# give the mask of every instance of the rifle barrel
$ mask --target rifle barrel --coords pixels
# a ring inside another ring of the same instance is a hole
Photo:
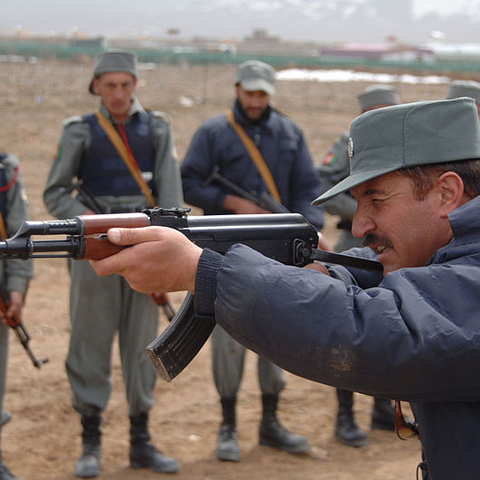
[[[72,236],[63,240],[32,240],[26,237],[15,237],[0,242],[0,258],[32,258],[36,256],[44,256],[34,254],[43,253],[56,254],[63,257],[72,257],[76,258],[80,255],[81,247],[80,237]]]

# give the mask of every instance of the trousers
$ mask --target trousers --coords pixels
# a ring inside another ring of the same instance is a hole
[[[69,260],[69,269],[71,277],[70,300],[71,333],[66,363],[66,369],[72,392],[72,407],[82,415],[92,415],[104,410],[111,392],[111,362],[113,341],[118,333],[119,350],[128,405],[130,415],[137,415],[150,409],[154,402],[152,392],[156,377],[155,371],[146,351],[146,346],[156,337],[158,322],[158,306],[146,295],[133,291],[122,277],[117,274],[99,278],[88,262]]]
[[[246,348],[236,341],[229,335],[217,324],[213,331],[211,339],[212,357],[212,365],[214,381],[219,395],[223,398],[230,398],[235,397],[239,389],[243,374]],[[282,369],[269,361],[258,355],[258,378],[260,387],[262,394],[276,395],[283,389],[286,383]]]

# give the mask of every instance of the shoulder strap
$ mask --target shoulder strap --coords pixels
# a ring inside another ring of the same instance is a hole
[[[0,239],[3,240],[7,239],[7,232],[5,223],[3,217],[2,213],[0,211]]]
[[[119,134],[105,116],[101,112],[97,111],[95,113],[99,123],[118,152],[138,186],[149,202],[151,207],[155,207],[155,202],[149,187],[141,175],[140,170],[132,154],[127,149]]]
[[[229,110],[227,113],[227,120],[234,130],[244,145],[267,187],[270,194],[277,202],[281,203],[281,199],[274,180],[268,167],[259,150],[251,139],[245,132],[241,125],[234,120],[233,110]]]

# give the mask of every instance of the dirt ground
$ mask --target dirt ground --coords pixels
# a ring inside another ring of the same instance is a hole
[[[155,444],[166,453],[177,458],[181,467],[177,479],[364,479],[414,479],[421,445],[417,442],[402,442],[391,432],[374,431],[370,433],[371,445],[358,449],[342,446],[333,436],[336,402],[334,389],[286,373],[288,385],[281,396],[279,415],[284,425],[309,438],[311,450],[307,455],[295,456],[258,445],[258,426],[260,415],[259,389],[257,384],[255,354],[248,355],[245,375],[238,401],[238,423],[241,458],[239,463],[220,463],[215,456],[216,437],[220,419],[220,409],[210,370],[210,354],[208,343],[188,368],[171,383],[156,382],[156,404],[152,411],[150,428]],[[10,336],[10,358],[7,392],[4,405],[13,415],[13,419],[2,431],[2,456],[11,470],[22,480],[73,480],[73,467],[80,451],[80,427],[78,415],[71,409],[69,387],[64,368],[69,336],[68,297],[69,280],[64,259],[47,259],[35,261],[35,276],[30,288],[24,319],[32,337],[31,346],[37,357],[48,357],[50,361],[39,370],[33,367],[14,335]],[[93,111],[98,100],[86,92],[92,65],[88,60],[69,63],[50,60],[35,62],[0,62],[0,150],[17,154],[22,162],[22,172],[28,195],[33,219],[48,219],[41,197],[64,118]],[[234,66],[161,66],[141,68],[138,95],[145,107],[166,111],[171,115],[178,154],[181,160],[196,128],[209,117],[225,111],[233,98]],[[275,104],[301,126],[316,162],[357,114],[355,95],[366,87],[366,83],[323,83],[301,82],[279,82]],[[118,353],[115,349],[112,377],[112,395],[104,417],[103,453],[100,479],[158,479],[158,474],[145,470],[131,470],[128,463],[128,417]],[[446,85],[418,85],[401,83],[398,87],[404,101],[444,97]],[[368,432],[372,398],[356,394],[355,399],[356,417],[360,426]],[[325,232],[333,245],[335,238],[335,219],[328,216]],[[178,307],[183,297],[181,293],[170,296]],[[167,322],[162,317],[161,329]]]

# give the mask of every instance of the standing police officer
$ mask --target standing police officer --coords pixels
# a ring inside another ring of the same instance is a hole
[[[88,196],[92,195],[104,213],[140,211],[154,203],[164,207],[177,207],[183,204],[180,174],[174,147],[169,117],[162,113],[145,111],[134,95],[137,81],[137,58],[132,52],[115,50],[102,54],[98,59],[89,88],[90,92],[101,97],[99,113],[71,118],[65,121],[56,158],[53,163],[44,194],[44,201],[49,212],[57,218],[69,218],[76,215],[93,213]],[[72,262],[68,263],[71,276],[70,305],[71,335],[66,368],[72,391],[72,406],[81,416],[83,448],[74,473],[80,477],[92,477],[98,475],[100,462],[101,414],[106,406],[110,393],[111,353],[113,338],[118,331],[121,361],[130,417],[130,463],[133,468],[145,467],[157,472],[173,473],[178,470],[177,462],[157,450],[151,442],[147,427],[148,413],[154,402],[152,392],[155,381],[155,372],[144,348],[157,335],[158,307],[149,296],[133,292],[120,276],[114,275],[101,279],[97,277],[87,262]],[[80,180],[88,195],[72,196],[72,180]],[[118,139],[128,153],[125,161],[114,145],[114,139]],[[136,181],[130,172],[131,165],[141,176]]]
[[[311,200],[320,190],[320,184],[301,131],[292,121],[281,114],[270,105],[270,96],[275,93],[275,71],[270,65],[257,61],[248,61],[238,65],[235,84],[237,98],[231,112],[207,120],[196,132],[181,167],[185,198],[186,202],[203,209],[205,214],[258,213],[270,213],[253,201],[242,197],[223,184],[208,181],[214,171],[245,191],[259,198],[264,193],[278,194],[277,198],[289,211],[301,213],[319,230],[323,227],[323,211],[311,206]],[[237,437],[235,408],[237,395],[242,377],[246,349],[234,340],[222,328],[216,327],[212,336],[212,361],[215,384],[220,395],[223,418],[218,437],[216,455],[222,461],[238,461],[240,457]],[[290,432],[280,424],[276,416],[279,394],[285,385],[284,375],[279,367],[259,356],[258,361],[258,372],[262,398],[263,414],[259,432],[260,444],[270,446],[292,453],[299,453],[308,450],[308,441],[304,437]],[[264,163],[259,166],[254,159],[258,152]],[[268,174],[270,174],[277,191],[269,186]],[[247,137],[247,141],[241,140],[240,130]],[[249,142],[255,145],[252,152]]]
[[[10,154],[0,153],[0,235],[3,239],[13,236],[17,231],[23,222],[29,218],[28,206],[20,171],[18,158]],[[9,259],[0,262],[0,280],[4,285],[9,293],[11,302],[8,312],[11,316],[21,318],[25,297],[29,282],[33,274],[33,260]],[[0,322],[0,410],[1,414],[0,429],[11,419],[11,415],[2,408],[5,391],[8,349],[9,328],[4,318]],[[2,461],[0,456],[0,480],[17,480]]]

